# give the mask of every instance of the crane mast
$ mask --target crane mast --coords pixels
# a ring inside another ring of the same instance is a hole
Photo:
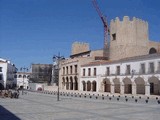
[[[108,34],[109,30],[106,18],[102,13],[98,6],[98,4],[96,0],[92,0],[92,2],[101,20],[103,24],[104,28],[104,42],[103,53],[103,57],[104,57],[108,58],[109,56],[109,51],[108,38]]]

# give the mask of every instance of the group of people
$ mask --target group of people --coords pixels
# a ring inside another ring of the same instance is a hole
[[[7,97],[14,98],[18,99],[19,97],[19,89],[14,89],[16,90],[1,90],[0,92],[0,96],[3,98]]]

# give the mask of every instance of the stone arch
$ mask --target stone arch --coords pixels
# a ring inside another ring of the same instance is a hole
[[[105,79],[104,78],[103,83],[104,92],[110,92],[111,90],[111,83],[109,79]]]
[[[82,82],[83,91],[86,91],[86,83],[87,82],[83,81]]]
[[[148,80],[149,85],[150,83],[150,94],[157,95],[159,95],[160,93],[160,82],[158,78],[154,76],[150,77]]]
[[[23,78],[26,78],[26,75],[23,75]]]
[[[66,78],[66,90],[70,89],[69,88],[69,80],[67,76]]]
[[[77,90],[78,90],[78,79],[76,75],[74,78],[74,89]]]
[[[152,47],[151,49],[150,47],[149,54],[151,54],[157,53],[157,50],[156,49]]]
[[[22,75],[18,75],[18,78],[22,78]]]
[[[73,79],[74,78],[70,77],[70,90],[73,90]]]
[[[137,94],[145,94],[145,82],[143,78],[139,77],[135,79],[136,86],[136,90]]]
[[[127,78],[125,78],[123,79],[124,87],[124,93],[127,94],[132,94],[132,84],[131,79]]]
[[[89,81],[87,81],[87,91],[91,91],[91,82]]]
[[[97,87],[97,83],[98,82],[94,81],[92,83],[92,89],[95,93],[97,89],[96,85]]]
[[[116,79],[113,79],[114,85],[114,89],[115,93],[120,93],[120,80],[118,78],[114,78]]]

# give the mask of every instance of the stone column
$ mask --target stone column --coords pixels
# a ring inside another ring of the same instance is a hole
[[[136,85],[136,83],[134,82],[132,82],[132,94],[135,95],[137,94]]]
[[[104,83],[102,83],[101,86],[101,92],[104,92]]]
[[[66,89],[64,90],[67,90],[68,84],[66,81],[65,85],[66,83],[66,88],[65,86]]]
[[[73,90],[75,90],[75,83],[73,83]]]
[[[115,87],[113,83],[111,83],[111,94],[114,94],[115,92]]]
[[[147,81],[145,84],[145,95],[150,95],[150,85]]]
[[[120,85],[120,94],[124,94],[124,87],[125,87],[123,82],[121,82]]]
[[[89,91],[93,91],[93,83],[91,83],[91,90]]]

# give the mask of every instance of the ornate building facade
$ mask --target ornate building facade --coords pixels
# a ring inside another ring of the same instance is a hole
[[[131,21],[129,17],[125,16],[121,22],[118,17],[114,20],[111,20],[110,27],[110,35],[109,60],[101,59],[98,58],[103,58],[103,50],[99,50],[98,52],[94,51],[88,51],[88,47],[84,43],[82,47],[79,45],[73,45],[79,48],[74,48],[74,54],[71,55],[69,59],[67,59],[61,63],[61,68],[59,76],[60,77],[59,82],[61,90],[71,90],[99,92],[105,92],[125,94],[143,94],[147,95],[154,94],[160,94],[160,77],[159,73],[160,63],[160,43],[151,41],[149,40],[148,29],[148,24],[147,22],[134,17]],[[77,69],[75,73],[73,72],[76,66]],[[83,48],[83,50],[80,49]]]

